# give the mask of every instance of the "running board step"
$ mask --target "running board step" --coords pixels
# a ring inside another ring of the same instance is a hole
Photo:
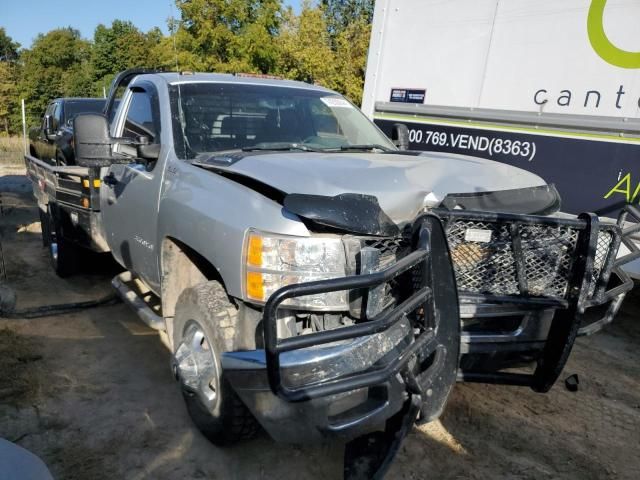
[[[141,295],[154,295],[149,291],[145,292],[141,292],[139,286],[140,281],[136,281],[131,272],[127,271],[118,275],[112,279],[112,285],[115,289],[119,297],[135,311],[138,316],[146,325],[155,330],[161,331],[165,330],[165,323],[164,318],[153,310],[149,303],[144,300]]]

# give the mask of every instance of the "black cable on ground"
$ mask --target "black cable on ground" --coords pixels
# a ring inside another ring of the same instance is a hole
[[[30,319],[56,315],[103,306],[113,305],[121,302],[120,298],[114,293],[100,299],[88,301],[53,305],[48,305],[14,310],[7,312],[0,312],[0,317],[7,318],[21,318]]]

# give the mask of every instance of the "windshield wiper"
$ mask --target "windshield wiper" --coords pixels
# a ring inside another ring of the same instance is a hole
[[[280,144],[268,146],[264,145],[257,145],[245,147],[244,146],[241,150],[245,152],[258,151],[291,151],[295,150],[309,152],[317,152],[321,151],[301,144],[292,143],[290,144]]]
[[[376,149],[381,150],[384,152],[389,152],[392,150],[385,146],[378,144],[356,144],[354,145],[344,145],[340,147],[340,151],[361,150],[374,150]]]

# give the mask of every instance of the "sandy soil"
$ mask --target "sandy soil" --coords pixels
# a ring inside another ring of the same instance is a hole
[[[341,479],[342,455],[340,445],[294,446],[273,443],[266,435],[232,449],[218,449],[207,442],[191,424],[169,369],[169,355],[155,332],[147,329],[122,303],[66,315],[32,319],[0,319],[0,436],[14,441],[40,456],[58,479],[305,479]],[[387,478],[410,479],[508,478],[513,479],[640,479],[640,318],[640,291],[628,300],[617,322],[598,335],[580,340],[562,377],[578,372],[581,390],[572,394],[559,382],[547,396],[524,389],[481,385],[457,385],[441,421],[414,430],[402,448]],[[98,298],[110,292],[109,281],[115,270],[107,260],[94,258],[100,272],[62,281],[52,273],[40,238],[37,213],[20,170],[0,172],[0,231],[6,284],[17,293],[17,308]]]

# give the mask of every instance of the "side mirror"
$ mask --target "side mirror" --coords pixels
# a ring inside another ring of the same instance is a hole
[[[392,126],[392,132],[391,139],[394,144],[401,150],[409,150],[409,129],[405,124],[397,123]]]
[[[53,132],[53,116],[51,115],[45,115],[43,121],[44,131],[45,135],[50,136]]]
[[[76,162],[79,166],[88,167],[106,167],[113,163],[112,148],[112,144],[107,119],[104,115],[92,113],[77,114],[73,120],[73,138]]]

